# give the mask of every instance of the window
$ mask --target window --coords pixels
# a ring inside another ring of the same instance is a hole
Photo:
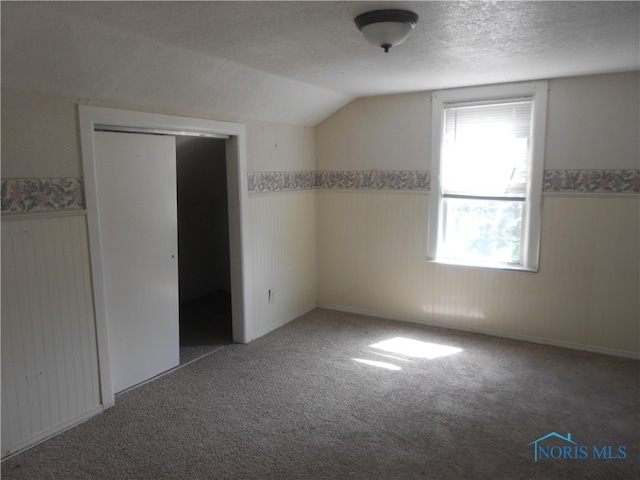
[[[432,158],[428,256],[430,260],[446,263],[537,271],[538,265],[541,219],[541,197],[544,157],[547,90],[547,82],[468,88],[435,92],[432,97]]]

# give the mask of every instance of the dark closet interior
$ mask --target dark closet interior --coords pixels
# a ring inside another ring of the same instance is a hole
[[[180,313],[180,363],[184,364],[232,342],[231,294],[228,213],[225,140],[193,137],[176,137],[178,228],[178,250]]]

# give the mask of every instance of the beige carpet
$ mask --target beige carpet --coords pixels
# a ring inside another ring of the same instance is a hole
[[[317,310],[248,345],[231,345],[116,398],[116,407],[55,438],[2,463],[2,479],[507,479],[638,479],[640,414],[639,362],[576,351],[321,310]],[[576,458],[541,458],[534,462],[534,447],[528,444],[553,432],[565,437],[570,433],[572,444],[555,436],[541,442],[549,452],[577,452]],[[623,446],[626,458],[582,458],[574,446],[616,452]]]

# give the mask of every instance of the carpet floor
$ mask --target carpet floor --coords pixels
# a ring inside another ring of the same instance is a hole
[[[116,406],[74,428],[3,462],[2,479],[370,479],[638,479],[640,447],[640,361],[318,309],[247,345],[232,344],[157,379],[116,397]]]

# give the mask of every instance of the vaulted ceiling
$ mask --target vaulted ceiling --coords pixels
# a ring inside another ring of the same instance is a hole
[[[640,2],[525,2],[441,2],[294,1],[274,2],[222,1],[196,2],[1,2],[2,35],[2,86],[95,100],[195,112],[222,119],[246,119],[314,125],[354,99],[363,96],[640,69]],[[419,14],[419,23],[408,40],[387,53],[365,41],[352,20],[360,13],[381,8],[406,8]]]

